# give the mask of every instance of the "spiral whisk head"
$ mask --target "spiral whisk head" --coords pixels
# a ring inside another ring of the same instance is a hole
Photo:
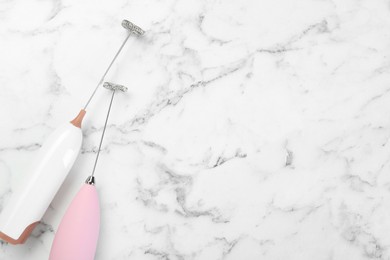
[[[123,91],[121,92],[126,92],[128,90],[125,86],[112,83],[108,82],[105,82],[103,85],[104,88],[115,91],[118,90]]]
[[[138,26],[127,20],[123,20],[122,22],[122,26],[129,31],[135,34],[140,36],[144,34],[146,32],[143,30]]]

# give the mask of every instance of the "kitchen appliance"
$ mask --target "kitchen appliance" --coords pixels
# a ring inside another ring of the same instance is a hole
[[[124,92],[128,90],[125,86],[104,82],[104,87],[113,91],[104,126],[92,173],[87,179],[69,206],[58,228],[53,242],[49,260],[93,260],[95,255],[99,235],[100,223],[100,210],[98,194],[95,185],[95,179],[94,175],[99,157],[103,140],[115,93],[119,90]]]
[[[103,83],[106,76],[131,35],[141,36],[145,33],[141,28],[126,20],[122,20],[122,26],[127,30],[128,34],[98,83],[83,109],[79,113],[72,121],[61,126],[52,133],[39,150],[32,165],[24,176],[23,182],[17,189],[13,191],[11,196],[0,215],[0,239],[12,244],[23,244],[41,219],[60,187],[73,165],[79,153],[83,138],[81,129],[81,125],[86,112],[87,107],[101,84]]]

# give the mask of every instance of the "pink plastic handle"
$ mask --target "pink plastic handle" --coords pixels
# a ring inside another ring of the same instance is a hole
[[[84,184],[76,196],[71,203],[64,216],[60,224],[54,239],[49,259],[52,260],[94,260],[99,233],[100,223],[100,211],[98,194],[94,185]]]

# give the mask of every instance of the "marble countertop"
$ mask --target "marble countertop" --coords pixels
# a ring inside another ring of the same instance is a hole
[[[229,260],[288,259],[301,260],[390,259],[390,1],[350,0],[343,1],[319,0],[167,1],[132,1],[2,0],[0,6],[0,211],[16,185],[27,173],[33,157],[47,136],[59,125],[72,119],[83,105],[126,35],[120,24],[122,19],[128,19],[148,31],[143,38],[131,38],[106,79],[129,87],[129,92],[116,96],[96,174],[102,209],[102,223],[96,259],[171,260]],[[110,96],[108,91],[100,89],[90,106],[83,127],[85,137],[81,154],[40,224],[23,246],[13,246],[0,242],[0,260],[22,259],[37,260],[47,259],[55,232],[69,203],[91,171]]]

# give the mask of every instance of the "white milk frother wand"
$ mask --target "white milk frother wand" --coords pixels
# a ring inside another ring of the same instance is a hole
[[[128,31],[128,35],[122,44],[112,60],[85,106],[80,112],[76,118],[60,127],[55,130],[47,139],[39,150],[33,164],[29,169],[29,173],[24,176],[23,182],[18,189],[12,192],[11,196],[0,215],[0,239],[12,244],[23,244],[41,219],[74,163],[79,153],[83,138],[81,128],[81,124],[87,108],[90,102],[99,87],[103,82],[105,77],[129,38],[133,34],[139,36],[143,35],[144,31],[140,28],[127,20],[122,20],[122,26]]]

